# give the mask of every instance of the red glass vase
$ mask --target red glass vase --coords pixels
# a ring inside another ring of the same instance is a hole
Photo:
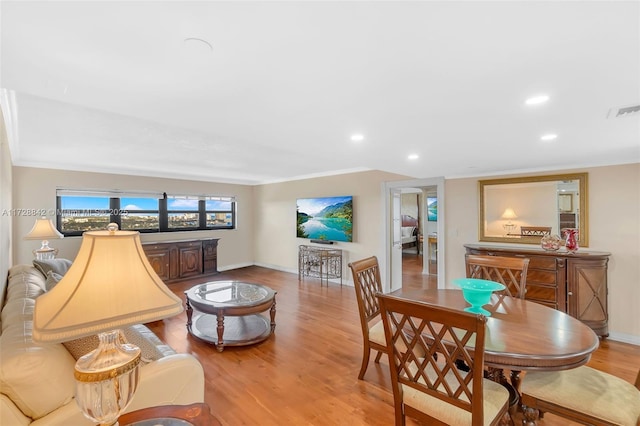
[[[568,229],[564,231],[566,236],[565,247],[568,253],[573,253],[577,251],[579,247],[578,242],[578,230],[576,229]]]

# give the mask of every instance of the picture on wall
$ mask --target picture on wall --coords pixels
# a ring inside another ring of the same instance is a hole
[[[427,217],[428,221],[437,221],[437,197],[427,197]]]
[[[297,200],[297,237],[329,241],[333,241],[352,242],[353,216],[353,196],[337,196],[335,197],[305,198]]]

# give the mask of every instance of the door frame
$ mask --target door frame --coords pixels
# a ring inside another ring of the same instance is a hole
[[[435,186],[437,193],[438,216],[437,229],[438,236],[437,265],[438,277],[437,282],[438,288],[445,288],[446,281],[444,268],[446,248],[445,245],[445,220],[446,216],[445,205],[445,181],[444,177],[435,177],[437,178],[418,179],[398,181],[383,182],[382,187],[383,197],[383,215],[385,227],[384,236],[384,246],[385,252],[384,264],[388,266],[384,270],[383,282],[385,283],[383,291],[388,292],[401,288],[402,271],[392,271],[393,220],[392,207],[392,189],[409,188],[418,188],[430,186]],[[426,209],[422,209],[421,215],[426,218]],[[428,274],[428,263],[426,272]],[[427,258],[424,263],[428,262]]]

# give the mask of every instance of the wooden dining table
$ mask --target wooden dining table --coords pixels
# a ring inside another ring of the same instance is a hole
[[[487,318],[485,340],[485,364],[489,378],[506,386],[511,393],[510,414],[519,408],[520,372],[530,370],[561,370],[570,369],[586,364],[595,350],[599,347],[599,338],[592,329],[578,320],[565,313],[534,302],[505,295],[492,294],[489,304],[483,306],[491,315]],[[460,310],[470,307],[459,289],[401,289],[390,293],[394,296]],[[505,370],[510,371],[510,380],[506,379]]]
[[[556,370],[571,369],[585,364],[589,361],[591,354],[599,347],[599,339],[592,329],[578,320],[565,313],[534,302],[503,295],[493,294],[488,304],[482,307],[491,313],[487,320],[487,329],[485,343],[485,365],[496,368],[521,371],[528,370]],[[395,296],[429,303],[454,309],[463,310],[470,306],[463,298],[462,291],[455,289],[401,289],[390,293]]]

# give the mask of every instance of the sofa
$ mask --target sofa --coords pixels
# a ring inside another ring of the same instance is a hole
[[[97,346],[97,336],[61,343],[35,343],[32,339],[32,322],[35,299],[53,286],[63,271],[44,270],[38,265],[17,265],[9,269],[8,279],[0,286],[0,299],[3,303],[0,318],[0,425],[5,426],[53,426],[60,425],[89,426],[94,424],[82,414],[74,400],[75,385],[74,370],[76,359]],[[204,374],[201,364],[191,354],[179,354],[163,342],[143,324],[122,329],[128,341],[139,346],[142,351],[142,364],[138,389],[126,412],[153,406],[204,402]]]

